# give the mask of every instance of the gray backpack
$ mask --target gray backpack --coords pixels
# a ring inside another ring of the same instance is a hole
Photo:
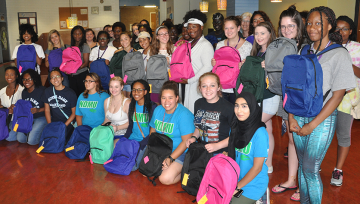
[[[284,37],[280,37],[271,42],[270,44],[267,48],[266,52],[265,63],[265,70],[269,81],[269,85],[268,89],[273,93],[278,95],[282,95],[281,77],[284,64],[283,65],[283,60],[285,56],[290,55],[297,54],[298,50],[297,48],[297,44],[295,40],[286,38]]]
[[[128,77],[126,81],[127,84],[130,85],[135,81],[139,79],[146,79],[145,76],[145,72],[143,56],[141,52],[137,51],[135,52],[131,52],[126,54],[123,59],[122,64],[122,75],[124,78],[126,74]]]
[[[147,63],[147,70],[146,75],[147,81],[150,85],[151,83],[152,93],[160,93],[161,88],[164,83],[169,80],[169,78],[167,68],[168,65],[166,57],[163,55],[158,55],[160,54],[151,56]]]

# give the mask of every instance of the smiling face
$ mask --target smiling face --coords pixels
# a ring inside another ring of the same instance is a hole
[[[351,31],[350,26],[346,21],[338,20],[337,23],[336,31],[339,31],[342,37],[343,42],[341,43],[346,44],[348,42],[349,38],[349,37],[352,33],[352,29]]]
[[[235,102],[234,110],[235,114],[239,121],[245,121],[250,115],[250,110],[248,105],[245,99],[243,98],[238,98]]]
[[[27,31],[23,34],[22,38],[23,37],[25,44],[31,44],[32,42],[31,41],[32,35],[30,35]]]
[[[265,22],[264,18],[259,14],[256,14],[253,19],[253,23],[252,21],[253,27],[256,27],[259,23],[264,22]]]
[[[325,14],[322,14],[323,24],[322,26],[321,21],[320,14],[318,11],[314,11],[309,15],[308,20],[306,24],[306,29],[309,37],[312,42],[319,42],[321,39],[321,29],[323,26],[323,39],[326,38],[328,38],[328,34],[332,27],[331,26],[328,22],[328,21]]]
[[[241,27],[243,31],[249,31],[250,21],[250,17],[246,17],[242,19],[241,23]]]
[[[98,41],[100,45],[100,49],[105,48],[107,47],[109,40],[108,38],[107,40],[107,35],[105,34],[101,34],[100,36],[99,34]]]
[[[120,37],[120,43],[123,48],[127,48],[131,46],[131,38],[126,34],[122,34]]]
[[[258,44],[263,47],[264,46],[266,46],[268,41],[269,41],[270,37],[270,33],[266,28],[262,26],[259,26],[255,28],[255,39]]]
[[[132,27],[132,31],[137,37],[139,33],[138,26],[137,25],[133,25]]]
[[[23,77],[22,79],[23,83],[23,85],[24,85],[26,89],[31,90],[35,87],[34,81],[33,80],[30,75],[31,74],[26,73]]]
[[[281,20],[281,34],[285,37],[289,39],[295,39],[297,35],[297,25],[291,18],[291,17],[286,16],[288,17],[283,17]]]
[[[201,37],[202,36],[202,32],[203,26],[201,26],[198,24],[190,24],[189,22],[187,29],[189,34],[192,39],[197,39]]]
[[[188,33],[188,31],[186,27],[183,27],[182,30],[182,35],[184,39],[189,41],[191,39]]]
[[[86,90],[90,91],[94,91],[95,90],[96,92],[96,84],[95,80],[90,77],[91,76],[86,76],[85,80],[84,84],[85,82],[85,86]]]
[[[178,33],[176,28],[172,27],[170,30],[170,35],[169,33],[170,37],[170,38],[174,45],[178,39]]]
[[[166,112],[166,113],[170,114],[174,112],[176,108],[179,97],[175,95],[174,91],[169,89],[166,89],[162,91],[161,96],[161,104],[165,110]]]
[[[162,44],[167,44],[167,43],[169,40],[170,39],[168,30],[166,28],[162,28],[158,31],[156,39],[157,38],[160,42]]]
[[[15,83],[16,83],[17,76],[16,75],[15,71],[11,69],[7,69],[9,70],[6,70],[5,75],[5,79],[8,84]]]
[[[94,35],[92,32],[93,31],[87,31],[86,34],[86,41],[91,42],[93,41]]]
[[[229,20],[225,22],[225,28],[224,26],[225,36],[229,39],[238,38],[238,33],[240,30],[240,25],[238,28],[233,20]]]
[[[52,33],[50,37],[51,39],[52,44],[55,46],[59,46],[60,48],[60,38],[58,34],[56,33]]]
[[[80,43],[82,39],[83,35],[82,31],[80,30],[82,29],[76,29],[73,33],[73,37],[76,43]]]
[[[138,104],[144,104],[144,97],[147,93],[147,89],[146,91],[145,88],[143,84],[139,82],[137,82],[133,85],[132,90],[132,95],[136,102],[137,100]]]
[[[62,85],[63,78],[61,74],[62,73],[60,73],[57,71],[52,71],[50,74],[50,81],[55,88],[63,86]]]
[[[147,38],[139,38],[139,43],[141,47],[145,50],[148,48],[149,48],[151,40],[150,39],[146,37]]]
[[[120,83],[120,81],[117,81],[113,80],[115,81],[110,81],[109,88],[109,92],[110,90],[111,95],[116,96],[120,94],[121,94],[121,92],[123,88],[123,87]]]
[[[211,76],[205,76],[201,81],[200,89],[202,96],[206,99],[208,103],[214,103],[218,101],[219,99],[218,93],[220,90],[220,88],[217,82],[215,77]]]

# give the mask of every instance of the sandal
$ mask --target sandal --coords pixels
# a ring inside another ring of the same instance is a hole
[[[290,190],[296,190],[297,188],[297,186],[287,187],[280,186],[282,185],[280,184],[272,188],[272,192],[275,193],[280,193]],[[277,190],[278,187],[282,188],[284,190]]]
[[[301,202],[300,201],[300,193],[301,192],[297,191],[291,196],[290,200],[295,201]]]

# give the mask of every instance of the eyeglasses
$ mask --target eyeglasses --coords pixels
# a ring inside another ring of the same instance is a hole
[[[337,32],[340,31],[346,32],[350,30],[350,28],[343,27],[343,28],[336,27],[335,31]]]
[[[158,35],[163,37],[164,36],[168,36],[170,34],[168,33],[159,33]]]
[[[84,83],[91,83],[96,81],[87,80],[83,80]]]
[[[57,75],[49,78],[52,80],[56,78],[60,78],[62,76],[59,75]]]
[[[32,78],[28,78],[28,79],[23,78],[22,81],[32,81],[33,79]]]
[[[100,38],[97,40],[107,40],[106,36],[105,38]]]
[[[135,92],[141,93],[146,89],[142,89],[140,88],[138,89],[132,89],[132,92],[137,93]]]
[[[284,25],[283,24],[280,28],[282,29],[280,30],[286,30],[286,29],[291,31],[297,26],[293,24],[290,24],[286,26]]]

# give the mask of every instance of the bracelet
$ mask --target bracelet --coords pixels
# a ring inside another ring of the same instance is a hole
[[[173,163],[175,159],[172,158],[170,154],[168,158],[170,159],[171,163]]]
[[[190,137],[193,138],[195,139],[195,142],[198,138],[197,137],[193,135],[193,136]]]

